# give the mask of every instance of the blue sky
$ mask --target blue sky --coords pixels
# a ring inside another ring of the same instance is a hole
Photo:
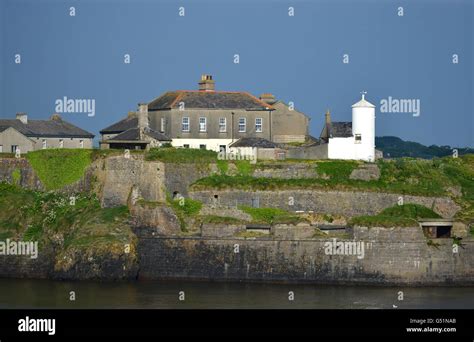
[[[326,109],[331,109],[333,121],[351,121],[351,104],[360,99],[360,92],[366,89],[368,100],[380,108],[380,101],[388,98],[420,100],[421,114],[417,118],[409,113],[377,113],[377,136],[392,135],[429,145],[474,146],[473,53],[473,6],[470,0],[395,1],[387,0],[280,1],[270,0],[251,1],[111,0],[0,0],[0,118],[13,117],[16,112],[27,112],[30,118],[41,119],[49,117],[55,110],[55,100],[65,97],[77,99],[96,99],[96,115],[92,118],[83,113],[64,113],[63,118],[94,133],[125,116],[128,111],[135,110],[138,102],[149,101],[168,90],[196,89],[201,73],[213,74],[217,90],[244,90],[256,95],[269,91],[284,101],[294,101],[296,108],[311,116],[311,134],[319,137]],[[14,54],[21,54],[21,64],[14,64]],[[131,54],[131,64],[124,64],[124,54]],[[179,6],[185,7],[185,17],[178,16]],[[459,64],[452,64],[453,53],[459,55]],[[76,17],[69,16],[71,5],[76,8]],[[295,7],[295,16],[288,16],[289,6]],[[240,64],[234,64],[234,54],[240,54]],[[343,64],[343,54],[349,54],[349,64]],[[400,5],[404,10],[404,16],[397,16]]]

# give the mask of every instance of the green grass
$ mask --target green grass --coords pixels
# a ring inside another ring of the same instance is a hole
[[[0,183],[0,236],[7,236],[13,239],[22,240],[38,241],[40,246],[50,245],[55,238],[62,237],[64,242],[62,246],[63,250],[70,248],[101,248],[106,252],[111,245],[121,246],[133,240],[134,236],[130,228],[126,223],[128,216],[128,207],[121,207],[104,209],[100,207],[98,199],[93,195],[76,195],[75,204],[71,205],[69,196],[52,192],[45,193],[26,190],[10,184]],[[85,242],[90,241],[89,245]]]
[[[440,215],[439,215],[430,209],[420,205],[414,204],[406,204],[404,205],[398,205],[385,209],[377,215],[371,216],[360,216],[352,218],[349,222],[349,225],[355,226],[374,227],[374,226],[381,227],[418,227],[418,219],[425,218],[440,218]]]
[[[275,224],[277,223],[296,224],[300,222],[305,222],[306,220],[297,215],[292,214],[287,211],[281,209],[273,208],[256,208],[245,206],[239,206],[239,209],[250,215],[252,218],[252,222],[256,223],[265,224]]]
[[[348,161],[336,160],[334,161],[322,161],[317,163],[317,172],[321,175],[325,175],[329,177],[334,180],[348,180],[351,173],[357,167],[359,163],[355,161]]]
[[[180,227],[183,232],[187,232],[186,218],[193,218],[197,216],[200,211],[202,207],[202,202],[188,198],[175,199],[171,199],[168,193],[167,198],[167,203],[171,206],[174,211],[180,222]]]
[[[13,184],[19,185],[21,180],[21,170],[17,168],[12,172],[12,178]]]
[[[92,161],[92,150],[80,149],[48,149],[30,152],[26,155],[29,162],[43,184],[47,190],[56,190],[80,180],[84,175],[85,171]]]
[[[227,216],[205,215],[207,216],[202,216],[199,218],[202,223],[217,224],[237,224],[242,223],[242,221],[236,218]]]
[[[255,238],[269,236],[269,234],[261,233],[263,232],[249,231],[243,231],[239,232],[236,232],[238,233],[234,234],[235,237],[250,238]]]
[[[217,161],[217,153],[213,151],[201,149],[181,148],[151,148],[145,155],[145,159],[149,161],[159,160],[159,161],[171,163],[213,163]]]

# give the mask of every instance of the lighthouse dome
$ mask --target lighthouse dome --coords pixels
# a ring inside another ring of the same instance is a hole
[[[352,105],[352,108],[358,108],[362,107],[369,108],[375,108],[375,105],[374,105],[366,100],[365,99],[365,92],[363,92],[362,95],[362,99],[356,103]]]

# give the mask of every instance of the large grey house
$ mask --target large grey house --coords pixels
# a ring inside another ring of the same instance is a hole
[[[186,90],[170,91],[163,94],[147,104],[141,104],[138,111],[130,113],[128,117],[101,130],[102,139],[101,148],[125,147],[144,148],[170,141],[176,147],[202,148],[217,151],[227,148],[240,138],[262,138],[276,143],[299,142],[304,142],[308,134],[309,117],[278,100],[271,94],[265,94],[258,98],[246,92],[230,91],[216,91],[214,79],[209,75],[202,75],[199,85],[198,90]],[[124,140],[119,136],[132,128],[143,133],[134,140]]]
[[[25,153],[36,150],[50,148],[92,148],[94,135],[84,130],[65,121],[57,114],[53,114],[49,120],[29,120],[26,113],[16,113],[16,119],[0,119],[0,152],[17,153],[15,152]]]

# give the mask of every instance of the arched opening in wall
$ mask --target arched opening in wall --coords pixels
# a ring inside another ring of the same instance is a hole
[[[175,199],[179,199],[181,196],[179,192],[178,191],[174,191],[172,197],[173,201]]]

